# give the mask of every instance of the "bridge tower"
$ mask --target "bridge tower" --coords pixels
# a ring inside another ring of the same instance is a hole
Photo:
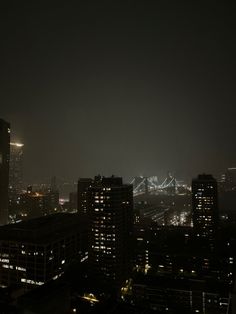
[[[145,183],[144,181],[145,185],[145,195],[148,195],[149,193],[149,184],[148,179],[149,178],[145,177]]]

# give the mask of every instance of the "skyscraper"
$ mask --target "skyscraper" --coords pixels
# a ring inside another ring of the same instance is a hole
[[[4,120],[0,119],[0,225],[2,225],[7,224],[8,220],[8,195],[9,175],[9,165],[10,143],[10,124]]]
[[[10,145],[10,162],[9,181],[9,185],[10,195],[15,196],[19,195],[22,191],[22,187],[23,167],[22,163],[23,153],[23,148],[24,144],[11,142]]]
[[[130,245],[133,221],[133,194],[132,185],[127,185],[123,184],[122,179],[114,176],[108,178],[97,176],[87,192],[88,206],[89,228],[89,260],[90,270],[94,278],[97,278],[99,282],[117,287],[127,278],[131,264],[131,249]]]
[[[225,180],[226,190],[229,191],[236,191],[236,167],[230,167],[232,168],[228,168],[226,173],[225,176]]]
[[[88,204],[87,201],[87,191],[90,185],[92,184],[93,180],[90,178],[80,178],[78,181],[77,199],[78,204],[77,205],[78,214],[81,215],[86,215],[87,211]]]
[[[217,230],[218,220],[218,204],[217,185],[217,181],[210,175],[202,174],[192,181],[192,187],[193,219],[193,225],[198,235],[205,238],[213,239],[215,231]]]

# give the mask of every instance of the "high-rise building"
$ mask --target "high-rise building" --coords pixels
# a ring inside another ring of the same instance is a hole
[[[80,178],[78,181],[77,200],[78,204],[77,205],[78,214],[82,215],[86,215],[88,206],[87,199],[87,191],[90,185],[92,184],[93,180],[90,178]]]
[[[21,192],[22,194],[22,189],[23,181],[22,183],[23,177],[23,166],[22,162],[23,154],[23,148],[24,144],[12,142],[10,144],[10,160],[9,181],[9,193],[10,198],[16,198]]]
[[[229,191],[236,191],[236,167],[230,167],[232,168],[228,168],[226,173],[225,176],[225,181],[226,189]]]
[[[212,239],[217,228],[218,224],[218,202],[217,185],[217,181],[210,175],[203,174],[192,180],[192,207],[193,221],[193,225],[198,235],[201,237]]]
[[[0,287],[9,287],[13,285],[20,285],[30,289],[38,285],[42,285],[51,280],[56,279],[62,275],[65,268],[77,257],[79,261],[86,258],[83,247],[84,243],[84,223],[78,220],[76,216],[72,214],[61,213],[42,217],[13,224],[9,224],[0,228]]]
[[[89,263],[90,271],[93,277],[98,279],[98,281],[112,286],[117,287],[127,278],[131,265],[131,237],[133,221],[133,192],[132,185],[124,185],[121,178],[112,176],[108,178],[97,176],[87,191],[89,226]]]
[[[0,225],[2,225],[7,224],[8,220],[8,195],[9,175],[9,166],[10,144],[10,124],[4,120],[0,119]]]

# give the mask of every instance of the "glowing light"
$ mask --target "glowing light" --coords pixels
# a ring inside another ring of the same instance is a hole
[[[84,296],[82,298],[92,303],[96,303],[100,301],[91,293],[89,294],[84,294]]]
[[[13,146],[18,147],[22,147],[25,145],[21,143],[11,142],[10,145]]]
[[[21,282],[31,284],[39,285],[43,285],[45,283],[43,282],[37,281],[39,282],[35,281],[29,279],[21,278]]]

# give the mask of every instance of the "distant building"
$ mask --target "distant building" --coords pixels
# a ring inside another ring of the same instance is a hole
[[[8,287],[12,285],[20,285],[26,288],[31,288],[45,283],[51,280],[56,279],[62,275],[64,271],[64,267],[70,263],[75,258],[84,258],[82,254],[83,236],[83,224],[78,224],[77,216],[70,214],[64,214],[60,214],[52,215],[5,226],[0,228],[0,286],[4,287]]]
[[[40,192],[42,191],[37,192],[32,190],[32,187],[28,187],[27,192],[21,194],[19,200],[19,211],[18,215],[21,216],[18,218],[25,219],[29,219],[52,214],[57,212],[59,205],[59,192],[55,191],[48,190]]]
[[[58,190],[57,184],[57,180],[55,176],[54,175],[51,179],[50,187],[50,191],[57,192]]]
[[[77,208],[78,200],[77,192],[70,192],[69,197],[69,211],[72,212],[77,212]]]
[[[116,287],[120,285],[128,276],[131,266],[131,237],[133,222],[133,192],[132,185],[127,185],[123,184],[122,179],[114,176],[108,178],[97,176],[87,191],[88,212],[89,226],[89,265],[93,278],[97,278],[99,282]]]
[[[194,228],[199,236],[203,238],[207,238],[211,239],[213,238],[218,226],[219,215],[218,208],[217,181],[210,175],[203,174],[198,176],[198,178],[192,181],[192,204],[193,224]]]
[[[236,167],[230,167],[232,168],[228,168],[226,173],[225,176],[225,182],[226,190],[232,191],[236,191]]]
[[[8,196],[9,176],[9,166],[10,144],[10,124],[4,120],[0,119],[0,225],[2,225],[7,224],[8,220]]]
[[[78,185],[77,196],[78,200],[76,201],[78,202],[77,206],[78,214],[82,215],[86,215],[87,213],[88,208],[87,197],[87,191],[89,187],[92,183],[94,181],[90,178],[80,178],[78,181]]]
[[[15,196],[17,197],[21,192],[22,194],[23,180],[23,166],[22,162],[23,156],[23,148],[24,144],[18,143],[12,143],[11,141],[10,146],[10,161],[9,182],[9,190],[10,196],[14,197]]]

